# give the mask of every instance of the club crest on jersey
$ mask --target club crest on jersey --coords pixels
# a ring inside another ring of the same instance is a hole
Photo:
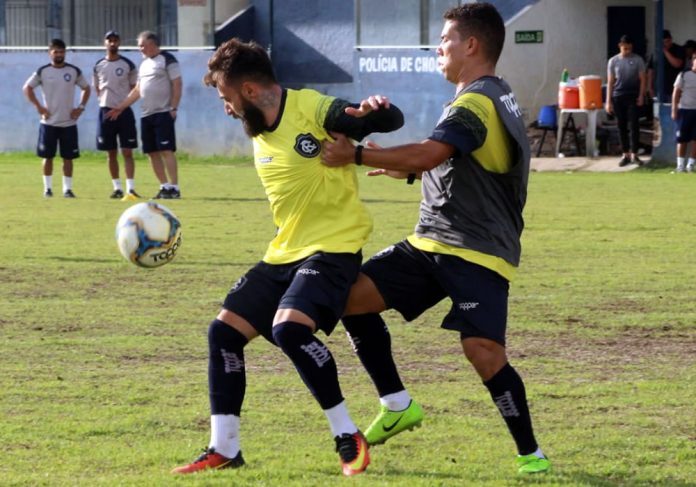
[[[294,148],[297,153],[306,158],[312,158],[317,156],[320,152],[321,146],[318,140],[310,133],[304,134],[299,134],[296,139]]]
[[[119,67],[115,70],[115,74],[120,77],[121,76],[123,75],[124,71],[124,69],[120,67]]]
[[[71,74],[69,73],[65,73],[63,76],[63,77],[66,82],[70,82],[72,78]]]

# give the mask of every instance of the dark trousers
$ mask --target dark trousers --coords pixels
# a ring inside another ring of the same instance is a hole
[[[639,111],[637,105],[637,95],[621,95],[612,98],[614,113],[617,119],[617,123],[623,152],[628,152],[637,153],[639,144]],[[629,129],[630,131],[630,145],[629,142]]]

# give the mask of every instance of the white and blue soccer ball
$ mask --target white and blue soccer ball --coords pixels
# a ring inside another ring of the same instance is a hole
[[[151,202],[143,202],[132,206],[123,212],[118,221],[116,228],[116,240],[121,254],[129,261],[141,267],[153,268],[161,266],[174,259],[181,245],[181,223],[172,211],[159,203]]]

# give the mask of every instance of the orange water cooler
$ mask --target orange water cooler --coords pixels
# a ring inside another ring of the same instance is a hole
[[[586,109],[590,110],[602,108],[601,79],[599,76],[591,75],[586,76],[581,76],[578,78],[579,84],[579,107],[582,109]]]
[[[579,98],[579,87],[574,83],[568,83],[562,82],[559,84],[558,99],[558,104],[560,109],[576,109],[580,107]]]

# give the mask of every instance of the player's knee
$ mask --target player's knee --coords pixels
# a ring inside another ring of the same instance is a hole
[[[483,365],[494,362],[498,362],[502,360],[506,360],[505,348],[501,345],[489,339],[474,337],[462,338],[462,345],[465,356],[473,365]]]
[[[215,318],[210,324],[208,330],[208,342],[211,347],[219,347],[223,345],[227,347],[243,347],[248,343],[248,339],[240,332],[229,325]]]
[[[312,330],[307,326],[298,323],[290,322],[283,322],[273,326],[272,335],[275,342],[280,348],[284,350],[288,347],[297,344],[298,340],[302,340],[302,339],[312,335]]]

